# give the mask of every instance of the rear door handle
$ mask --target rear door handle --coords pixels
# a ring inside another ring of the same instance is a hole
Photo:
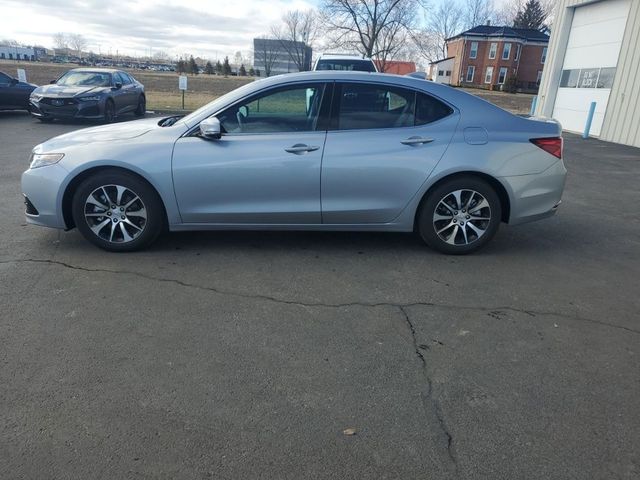
[[[296,144],[291,147],[285,149],[286,152],[300,155],[303,154],[317,150],[321,147],[317,146],[311,146],[304,144]]]
[[[410,137],[405,140],[401,141],[402,144],[411,146],[413,145],[417,145],[429,143],[433,142],[434,140],[433,138],[429,138],[416,136],[411,136],[413,137]]]

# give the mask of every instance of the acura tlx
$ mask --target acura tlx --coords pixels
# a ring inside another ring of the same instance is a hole
[[[33,149],[29,168],[21,177],[28,223],[69,230],[75,227],[93,244],[110,251],[130,251],[148,246],[164,231],[243,229],[260,229],[416,232],[430,247],[448,254],[465,254],[481,248],[495,235],[501,222],[519,224],[552,216],[560,204],[566,173],[562,158],[561,125],[552,119],[519,117],[457,89],[415,78],[364,72],[317,71],[277,76],[246,84],[184,117],[156,118],[83,129],[48,140]]]

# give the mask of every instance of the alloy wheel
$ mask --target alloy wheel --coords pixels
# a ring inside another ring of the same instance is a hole
[[[491,219],[491,208],[486,198],[475,190],[465,189],[459,189],[446,194],[437,204],[433,214],[433,227],[438,237],[446,243],[452,245],[468,245],[480,239],[488,229]]]
[[[88,226],[96,236],[111,243],[127,243],[133,241],[141,235],[147,223],[147,210],[140,197],[129,188],[119,185],[104,185],[93,190],[86,200],[84,206],[84,216]]]

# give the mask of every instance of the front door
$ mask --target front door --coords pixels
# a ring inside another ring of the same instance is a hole
[[[391,223],[402,211],[426,180],[444,153],[453,135],[460,116],[454,109],[432,96],[414,90],[372,83],[337,83],[334,94],[332,124],[326,140],[322,172],[322,218],[324,224]]]
[[[226,109],[217,115],[223,130],[220,140],[206,140],[196,134],[179,139],[174,146],[173,165],[174,187],[183,223],[236,224],[320,224],[320,171],[326,131],[318,122],[320,109],[326,87],[324,83],[307,84],[295,84],[259,93]]]

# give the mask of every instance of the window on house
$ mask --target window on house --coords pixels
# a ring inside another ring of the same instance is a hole
[[[451,71],[447,70],[446,72],[445,70],[445,76],[451,76]]]
[[[506,67],[501,67],[499,71],[498,85],[499,84],[504,84],[505,82],[508,71],[508,68]]]
[[[494,59],[496,58],[497,48],[497,43],[491,43],[490,48],[489,55],[489,59]]]
[[[578,69],[570,69],[566,70],[563,70],[561,76],[560,87],[569,88],[575,88],[578,83],[579,74],[580,70]]]
[[[547,47],[544,47],[542,51],[541,63],[545,64],[547,53]]]
[[[470,57],[470,59],[474,59],[477,58],[478,46],[478,42],[471,42]]]
[[[520,55],[521,45],[517,44],[516,46],[516,50],[514,58],[515,62],[516,61],[518,60]]]
[[[491,84],[492,82],[493,72],[494,68],[493,66],[489,66],[486,68],[485,79],[485,83],[487,84]]]
[[[541,81],[542,73],[541,69],[540,71],[539,69],[537,73],[536,83],[539,85]]]
[[[468,66],[467,70],[466,81],[469,82],[473,82],[474,75],[475,71],[475,67],[473,66]]]
[[[503,60],[507,60],[510,58],[511,48],[512,43],[505,43],[503,47],[503,51],[502,58]]]
[[[438,70],[438,76],[442,76],[444,75],[444,71],[442,70]]]

